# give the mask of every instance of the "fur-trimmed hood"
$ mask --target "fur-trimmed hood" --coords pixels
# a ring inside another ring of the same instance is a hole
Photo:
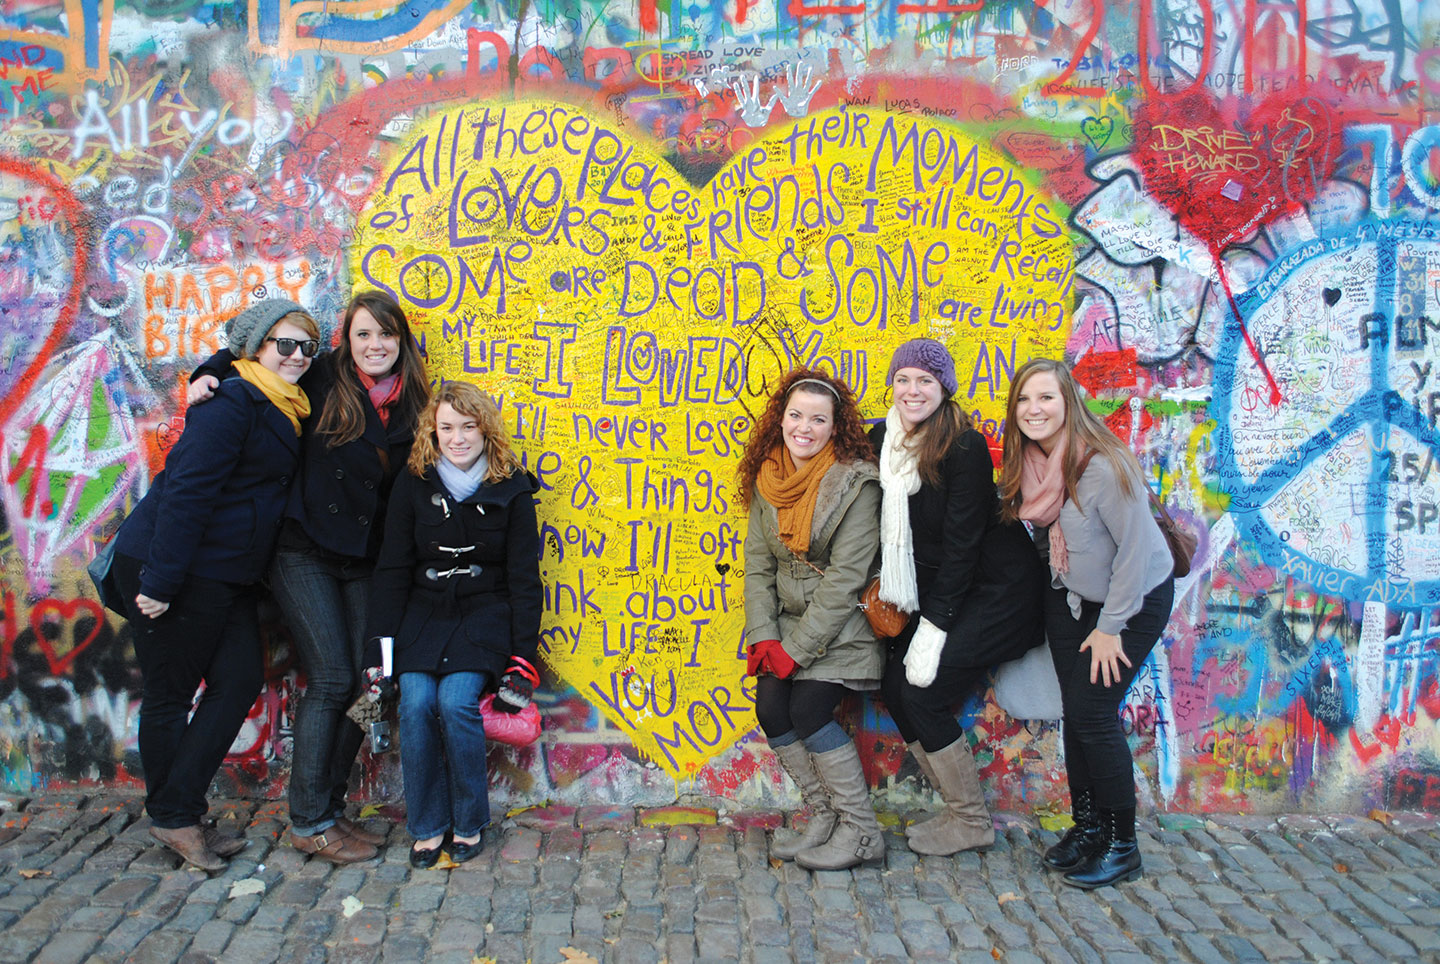
[[[879,480],[878,468],[874,463],[860,461],[838,462],[830,468],[820,482],[812,523],[811,546],[824,546],[828,543],[837,525],[864,482]]]

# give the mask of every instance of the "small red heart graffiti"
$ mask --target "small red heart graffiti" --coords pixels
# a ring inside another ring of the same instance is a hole
[[[104,610],[96,601],[84,598],[76,598],[67,603],[52,599],[43,600],[33,607],[30,613],[30,627],[34,635],[36,645],[45,657],[52,675],[59,676],[66,673],[76,658],[98,637],[105,622]],[[72,620],[81,610],[94,618],[94,624],[88,634],[62,655],[41,630],[51,611],[57,615],[61,624],[60,636],[56,643],[64,639],[66,622]]]

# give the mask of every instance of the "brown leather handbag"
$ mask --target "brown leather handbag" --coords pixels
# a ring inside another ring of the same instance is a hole
[[[909,623],[910,616],[891,603],[880,599],[880,579],[878,575],[867,584],[861,595],[859,605],[864,613],[873,632],[879,639],[888,639],[900,635]]]

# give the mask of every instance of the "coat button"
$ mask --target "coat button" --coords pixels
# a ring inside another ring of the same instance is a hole
[[[282,476],[278,481],[281,486],[288,486],[290,480],[289,480],[288,476]]]
[[[370,521],[367,516],[363,516],[358,517],[358,521],[361,526],[368,526]]]
[[[332,503],[328,507],[328,511],[332,514],[338,513],[339,509],[337,504]]]
[[[337,480],[345,478],[345,471],[341,468],[336,468],[334,472],[334,476]]]
[[[363,484],[367,490],[373,490],[375,487],[375,481],[368,479],[366,479]]]

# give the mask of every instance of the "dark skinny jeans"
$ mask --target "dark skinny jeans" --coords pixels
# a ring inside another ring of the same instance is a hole
[[[146,809],[156,827],[174,829],[196,825],[207,811],[206,792],[262,688],[264,663],[254,588],[188,575],[167,611],[153,619],[140,613],[134,602],[140,588],[140,560],[116,553],[112,570],[117,587],[124,598],[143,681],[138,740],[147,793]],[[201,681],[206,686],[192,717],[189,712]]]
[[[350,774],[365,734],[344,714],[358,694],[372,566],[362,560],[351,561],[309,552],[282,549],[277,553],[269,575],[271,587],[297,645],[306,688],[296,711],[289,791],[290,814],[294,832],[307,837],[327,830],[343,815]]]
[[[1046,588],[1046,632],[1061,689],[1063,713],[1063,745],[1068,781],[1073,795],[1076,790],[1092,788],[1098,807],[1119,811],[1136,806],[1132,754],[1118,715],[1127,690],[1168,623],[1174,596],[1174,579],[1169,577],[1144,597],[1141,610],[1131,617],[1120,634],[1123,650],[1132,665],[1119,664],[1122,679],[1106,687],[1098,674],[1096,683],[1090,683],[1091,657],[1089,651],[1081,652],[1079,648],[1097,624],[1103,604],[1083,601],[1078,621],[1070,613],[1065,589]]]

